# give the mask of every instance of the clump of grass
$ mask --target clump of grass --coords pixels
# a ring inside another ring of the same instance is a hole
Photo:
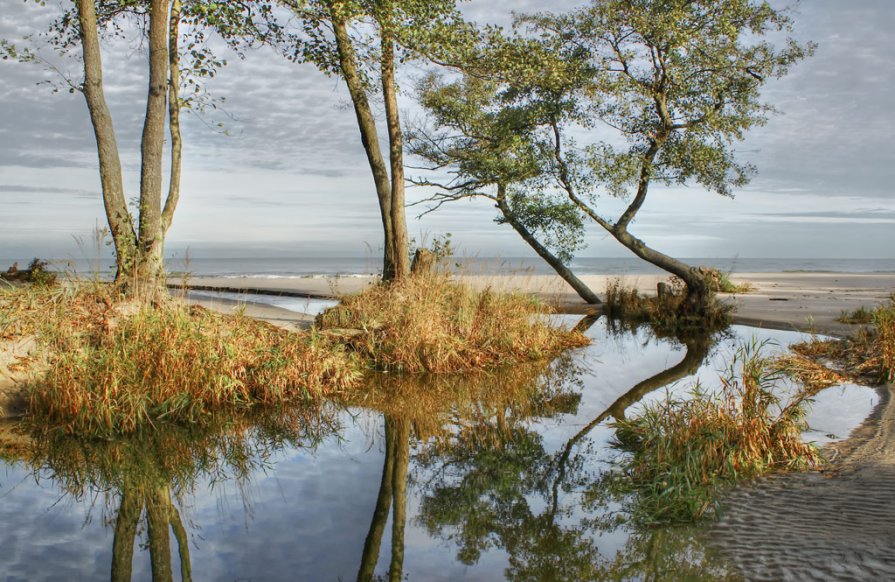
[[[820,376],[826,374],[833,384],[849,380],[872,383],[895,382],[895,296],[886,303],[870,311],[869,326],[860,328],[849,338],[843,340],[829,339],[816,339],[791,346],[792,354],[784,357],[784,362],[794,369],[793,375],[798,379],[805,369],[814,370],[813,374]],[[839,378],[837,382],[832,382],[832,378]]]
[[[872,323],[873,319],[873,310],[868,310],[863,305],[850,312],[844,309],[836,320],[841,323],[850,324],[860,324],[862,325]]]
[[[550,310],[532,298],[521,294],[502,294],[491,290],[475,291],[466,285],[454,282],[442,274],[430,274],[372,287],[359,294],[347,297],[337,306],[326,311],[318,317],[317,324],[322,330],[341,330],[351,348],[369,361],[376,369],[408,372],[446,373],[488,368],[551,357],[566,349],[586,345],[590,342],[583,334],[553,325],[550,320]]]
[[[715,331],[727,327],[730,323],[731,307],[723,304],[713,296],[709,297],[703,314],[699,316],[682,315],[681,307],[685,299],[685,291],[683,282],[673,277],[667,286],[668,292],[660,296],[641,295],[637,289],[623,284],[620,279],[611,279],[607,285],[604,297],[604,312],[609,318],[648,323],[660,333],[674,335],[688,330]]]
[[[50,263],[35,257],[31,262],[27,269],[20,270],[16,262],[5,272],[0,273],[0,280],[21,283],[31,283],[39,285],[51,286],[55,284],[57,279],[57,274],[48,269]]]
[[[30,391],[29,414],[71,433],[98,435],[129,433],[160,420],[183,423],[203,423],[216,411],[312,399],[351,388],[360,380],[361,364],[336,343],[314,332],[292,333],[243,316],[223,316],[170,299],[152,304],[137,301],[121,302],[108,287],[97,286],[83,289],[27,289],[11,302],[22,316],[14,333],[32,333],[48,359],[49,371],[33,383]]]
[[[707,282],[710,291],[731,294],[741,294],[748,293],[754,290],[754,286],[747,282],[738,284],[733,282],[729,277],[729,273],[724,272],[712,267],[700,267],[699,270]]]
[[[805,428],[804,411],[807,395],[800,392],[784,403],[774,390],[783,373],[772,359],[762,356],[760,343],[740,347],[722,380],[721,390],[716,393],[706,392],[697,384],[689,398],[683,399],[667,395],[665,400],[645,407],[637,417],[616,422],[616,446],[631,453],[622,466],[625,478],[618,480],[624,492],[634,493],[634,515],[639,519],[656,522],[693,521],[715,512],[718,488],[776,470],[799,470],[817,467],[821,460],[813,444],[802,442],[801,433]]]

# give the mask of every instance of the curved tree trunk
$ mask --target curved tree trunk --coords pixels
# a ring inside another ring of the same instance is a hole
[[[102,66],[95,2],[91,0],[77,0],[76,4],[84,67],[84,79],[83,90],[95,136],[99,161],[99,170],[105,211],[116,254],[116,281],[121,283],[131,271],[137,250],[133,219],[128,209],[124,192],[121,163],[112,118],[104,93]]]
[[[173,220],[173,216],[179,201],[182,169],[182,141],[180,117],[181,110],[180,93],[180,71],[179,32],[182,10],[182,0],[172,0],[169,22],[168,54],[169,62],[169,93],[168,97],[169,129],[171,141],[171,164],[168,193],[162,214],[161,225],[162,235],[166,236]]]
[[[596,294],[571,271],[564,263],[542,244],[517,220],[506,202],[503,192],[504,188],[500,187],[496,205],[508,223],[538,255],[546,261],[556,272],[561,278],[567,282],[587,304],[601,304],[602,302]]]

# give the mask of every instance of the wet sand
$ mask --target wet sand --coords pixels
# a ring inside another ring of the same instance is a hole
[[[834,321],[845,310],[850,311],[860,307],[872,308],[895,292],[895,273],[751,273],[731,275],[733,282],[749,282],[755,289],[739,296],[722,294],[722,299],[737,306],[735,322],[753,326],[816,332],[840,336],[848,335],[855,327]],[[376,280],[372,277],[345,277],[321,278],[301,277],[276,279],[247,277],[233,278],[197,277],[190,280],[190,288],[267,293],[308,297],[332,297],[359,292]],[[547,275],[465,275],[458,278],[477,288],[490,288],[506,291],[518,291],[535,294],[564,312],[582,313],[589,308],[559,277]],[[620,277],[624,284],[635,287],[643,293],[655,293],[656,285],[665,276],[641,275]],[[598,293],[602,293],[610,281],[619,277],[603,275],[582,276],[583,281]],[[179,281],[172,279],[171,285],[179,285]]]
[[[895,407],[892,402],[894,386],[881,388],[882,399],[876,410],[846,441],[826,448],[824,453],[831,458],[829,467],[822,472],[777,475],[735,490],[724,499],[721,519],[709,532],[710,543],[746,580],[895,580],[895,479]]]

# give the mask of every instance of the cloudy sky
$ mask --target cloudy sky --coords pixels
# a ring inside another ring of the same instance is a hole
[[[895,258],[895,151],[890,144],[895,128],[891,102],[895,87],[891,32],[895,27],[895,4],[889,0],[805,0],[798,9],[796,37],[819,43],[817,54],[765,90],[765,98],[783,113],[752,133],[738,149],[741,160],[756,164],[760,173],[731,200],[693,188],[655,189],[632,230],[657,247],[683,257],[764,257]],[[224,111],[202,119],[192,114],[186,122],[183,197],[168,240],[171,253],[190,248],[194,256],[233,255],[363,256],[382,245],[374,191],[350,105],[340,81],[323,76],[312,67],[288,63],[269,50],[259,49],[231,62],[209,86],[214,95],[226,99]],[[0,257],[77,256],[74,236],[86,237],[103,220],[95,145],[82,95],[56,92],[43,81],[58,78],[41,66],[0,60]],[[141,117],[145,102],[145,54],[137,43],[120,43],[106,48],[105,78],[131,193],[137,192]],[[410,233],[424,239],[449,231],[467,254],[512,257],[532,254],[509,228],[493,224],[494,212],[486,203],[462,203],[417,220],[411,208]],[[59,10],[59,0],[49,0],[45,7],[19,0],[0,0],[0,37],[16,42],[41,29]],[[473,0],[463,7],[469,16],[481,22],[507,23],[511,12],[538,9],[564,10],[578,5],[577,1]],[[582,256],[627,256],[627,251],[593,228]],[[79,63],[43,53],[58,68],[77,76]],[[406,118],[417,114],[409,96],[401,98]],[[405,87],[420,70],[404,70]],[[225,123],[227,134],[212,129],[217,122]]]

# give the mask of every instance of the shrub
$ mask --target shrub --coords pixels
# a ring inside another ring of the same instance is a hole
[[[503,365],[552,357],[566,349],[588,345],[585,335],[551,324],[549,309],[526,295],[497,293],[491,290],[475,291],[466,285],[450,281],[446,275],[433,274],[426,276],[415,276],[399,281],[372,287],[357,295],[346,297],[341,303],[318,316],[317,324],[323,330],[346,337],[351,348],[365,358],[377,369],[394,371],[442,373],[491,368]]]
[[[646,406],[637,417],[616,422],[615,446],[630,453],[622,465],[624,477],[616,481],[618,486],[624,493],[634,493],[634,516],[645,521],[685,521],[696,520],[714,511],[717,491],[722,486],[777,470],[791,470],[817,467],[820,461],[816,447],[803,441],[805,393],[799,393],[784,403],[773,391],[782,373],[773,360],[762,356],[760,343],[740,347],[722,380],[719,393],[706,392],[697,384],[689,398],[683,399],[667,395],[664,401]]]

